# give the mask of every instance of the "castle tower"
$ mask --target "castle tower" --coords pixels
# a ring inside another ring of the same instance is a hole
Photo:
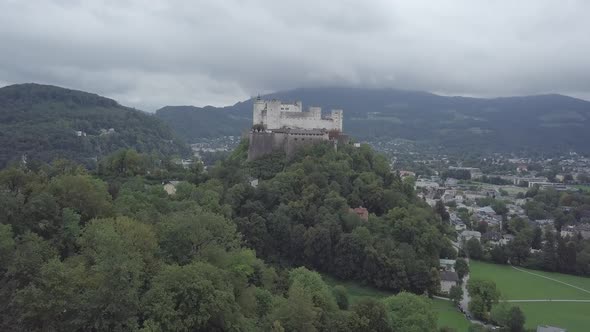
[[[332,129],[335,129],[341,132],[343,131],[343,110],[332,110],[331,113],[331,117],[334,123],[334,128]]]
[[[265,101],[263,100],[259,97],[258,97],[254,100],[253,109],[253,125],[260,124],[265,124],[266,120],[264,115],[263,117],[263,113],[265,110]]]

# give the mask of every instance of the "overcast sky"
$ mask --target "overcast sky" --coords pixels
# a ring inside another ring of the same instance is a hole
[[[228,105],[257,94],[298,87],[337,86],[385,87],[428,91],[446,94],[481,96],[515,95],[554,92],[590,99],[590,1],[544,0],[383,1],[221,0],[114,0],[106,1],[50,0],[42,1],[0,0],[0,86],[16,83],[35,82],[51,84],[93,92],[113,98],[123,104],[151,111],[166,105]]]

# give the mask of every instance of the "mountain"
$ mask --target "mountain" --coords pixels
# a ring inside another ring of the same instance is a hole
[[[344,131],[361,140],[383,140],[400,138],[443,147],[452,150],[475,150],[483,152],[504,152],[530,150],[551,152],[571,149],[590,153],[590,129],[590,102],[557,94],[499,98],[476,98],[443,96],[425,92],[385,89],[334,88],[303,88],[266,95],[262,98],[275,98],[287,101],[301,100],[305,106],[319,106],[326,110],[337,107],[344,110]],[[251,125],[252,98],[228,107],[218,108],[210,107],[189,109],[168,106],[157,111],[156,116],[168,123],[182,136],[188,140],[219,135],[237,135]]]
[[[181,140],[177,139],[169,127],[156,117],[140,111],[119,105],[116,101],[94,94],[52,86],[35,84],[20,84],[0,88],[0,167],[4,167],[10,161],[20,160],[24,154],[29,159],[48,161],[57,158],[69,158],[92,167],[96,159],[122,148],[133,148],[141,152],[151,152],[168,155],[183,155],[190,152],[187,146]]]

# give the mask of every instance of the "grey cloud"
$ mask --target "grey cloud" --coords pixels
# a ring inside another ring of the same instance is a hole
[[[301,1],[223,0],[215,1],[165,0],[85,1],[57,0],[40,2],[9,0],[0,0],[0,46],[0,83],[41,82],[92,91],[114,98],[127,105],[150,110],[169,104],[226,105],[259,93],[305,86],[366,86],[424,90],[444,93],[488,96],[556,92],[585,97],[590,94],[590,41],[588,37],[590,4],[585,1],[547,1],[539,0],[474,2],[466,0],[448,1]]]

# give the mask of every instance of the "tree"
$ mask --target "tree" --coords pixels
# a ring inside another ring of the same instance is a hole
[[[0,224],[0,277],[6,272],[5,270],[8,265],[10,261],[14,250],[15,242],[13,237],[13,233],[11,225],[6,225]]]
[[[505,302],[501,302],[493,306],[491,311],[490,316],[491,321],[500,326],[504,327],[508,325],[509,317],[509,312],[510,308],[508,304]]]
[[[466,253],[469,258],[478,259],[479,259],[484,256],[483,255],[483,249],[481,245],[481,244],[477,238],[474,237],[470,239],[465,243],[465,249]]]
[[[234,298],[233,289],[226,272],[205,263],[192,263],[185,266],[171,265],[166,267],[155,276],[151,289],[146,293],[144,301],[147,318],[147,325],[165,331],[224,330],[237,323],[241,318]]]
[[[449,297],[453,302],[455,305],[459,305],[463,298],[463,291],[462,287],[458,285],[455,285],[451,287],[449,293]]]
[[[437,319],[436,313],[432,309],[430,300],[427,298],[406,292],[402,292],[394,296],[389,297],[384,300],[385,305],[391,316],[391,326],[401,331],[436,331]]]
[[[352,328],[353,331],[365,331],[388,332],[392,330],[391,327],[390,317],[388,314],[385,304],[372,298],[363,298],[352,305],[351,309],[357,319],[356,319]]]
[[[61,207],[67,207],[71,208],[82,216],[82,221],[87,221],[93,218],[102,217],[109,217],[112,213],[112,208],[111,197],[108,192],[106,184],[98,179],[83,175],[74,175],[76,176],[65,175],[52,179],[48,190],[56,197]]]
[[[509,327],[510,331],[511,332],[519,332],[524,331],[525,318],[524,314],[521,309],[517,306],[514,306],[509,310],[508,315],[508,319],[507,326]]]
[[[347,310],[349,306],[349,302],[348,293],[345,287],[340,285],[338,285],[333,287],[332,291],[335,299],[338,306],[341,310]]]
[[[458,258],[455,263],[454,267],[456,272],[458,276],[461,281],[468,273],[469,275],[469,266],[466,260],[462,258]]]
[[[557,268],[557,255],[555,243],[555,238],[552,232],[549,230],[545,232],[545,243],[543,246],[543,252],[542,256],[543,260],[542,265],[545,270],[550,271],[555,271]]]
[[[446,209],[445,205],[444,204],[441,200],[437,200],[434,208],[437,214],[440,215],[441,218],[443,222],[448,223],[450,218],[450,216]]]
[[[533,249],[541,249],[542,247],[542,239],[543,233],[541,228],[537,226],[533,228],[533,235],[532,239],[531,246]]]
[[[520,232],[509,244],[508,242],[507,248],[510,255],[510,262],[516,265],[520,265],[525,262],[527,258],[530,254],[530,243],[529,236],[523,232]]]
[[[497,290],[496,285],[493,281],[475,278],[471,278],[467,283],[467,287],[469,294],[472,298],[469,306],[471,311],[473,311],[475,316],[481,319],[487,319],[487,314],[491,309],[493,304],[497,303],[501,293]]]
[[[472,295],[468,307],[469,311],[478,319],[486,320],[487,318],[487,312],[485,302],[482,297],[481,295]]]
[[[180,264],[188,264],[193,258],[198,257],[215,248],[219,248],[228,250],[239,247],[239,237],[236,231],[235,225],[224,218],[216,214],[198,209],[192,211],[180,212],[169,215],[164,222],[159,225],[160,243],[164,256],[169,260]]]
[[[501,215],[505,215],[507,212],[508,214],[508,209],[503,201],[495,200],[494,200],[491,206],[494,211],[498,214]]]

